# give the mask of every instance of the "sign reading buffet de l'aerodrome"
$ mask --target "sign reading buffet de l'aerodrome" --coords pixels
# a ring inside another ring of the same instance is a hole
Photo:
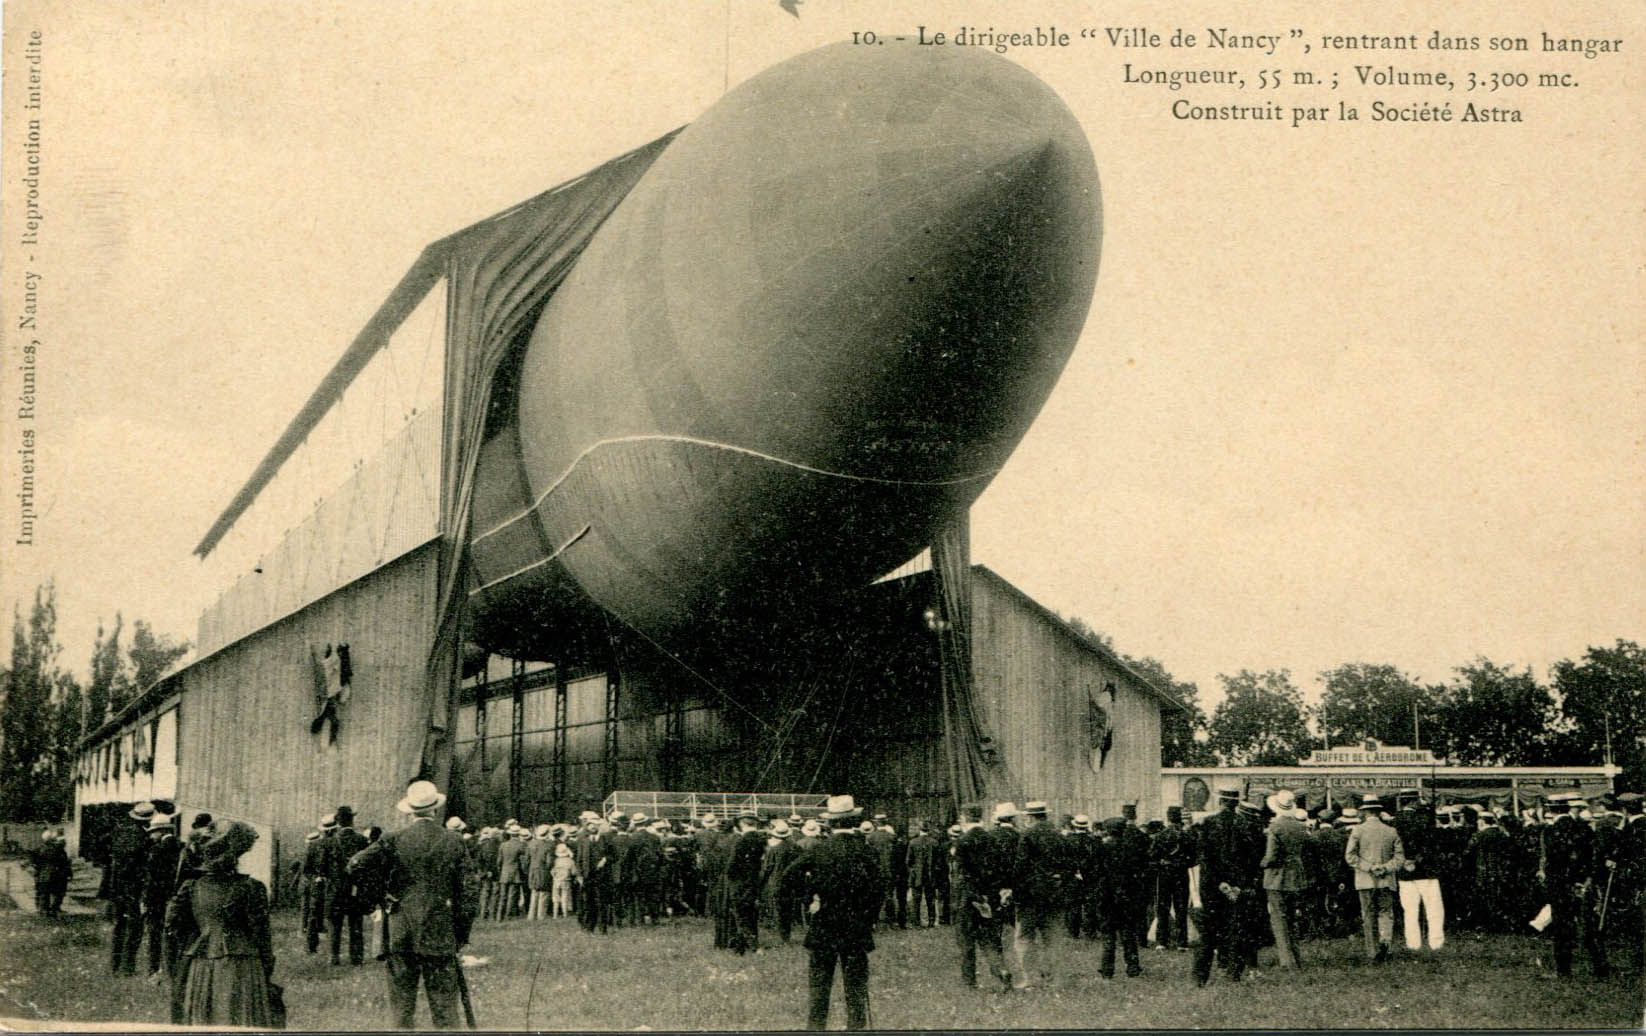
[[[1300,761],[1299,765],[1418,765],[1433,766],[1438,764],[1431,751],[1401,746],[1385,746],[1374,739],[1367,739],[1358,747],[1315,749],[1307,759]]]

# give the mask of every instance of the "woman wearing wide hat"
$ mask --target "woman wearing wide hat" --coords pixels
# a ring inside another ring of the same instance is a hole
[[[285,1013],[279,988],[269,981],[274,966],[266,886],[254,878],[237,872],[238,859],[256,843],[257,833],[243,822],[215,821],[202,848],[203,874],[180,887],[167,911],[168,936],[180,949],[179,974],[174,977],[173,1021],[181,1025],[283,1027]]]

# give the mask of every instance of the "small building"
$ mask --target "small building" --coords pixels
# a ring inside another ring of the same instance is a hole
[[[1438,804],[1461,803],[1518,811],[1536,806],[1551,794],[1570,792],[1597,795],[1610,790],[1620,769],[1614,765],[1554,767],[1460,766],[1436,758],[1431,750],[1383,744],[1371,738],[1358,745],[1318,749],[1299,765],[1274,767],[1167,767],[1160,771],[1162,801],[1193,813],[1213,807],[1216,793],[1229,788],[1249,799],[1283,788],[1296,792],[1309,807],[1324,805],[1339,809],[1367,795],[1376,795],[1391,804],[1400,793],[1416,791],[1423,799]]]

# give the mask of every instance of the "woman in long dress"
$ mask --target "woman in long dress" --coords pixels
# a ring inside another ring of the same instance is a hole
[[[218,821],[203,848],[203,874],[179,887],[168,912],[168,932],[180,950],[181,979],[177,1021],[183,1024],[269,1027],[278,1025],[270,981],[274,965],[266,887],[259,880],[235,871],[240,857],[250,848],[258,836],[246,823]]]

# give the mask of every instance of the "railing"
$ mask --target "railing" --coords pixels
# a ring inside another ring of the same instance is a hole
[[[636,791],[620,790],[612,793],[603,801],[603,813],[608,816],[617,810],[631,815],[641,812],[652,818],[672,819],[691,819],[711,815],[717,817],[734,817],[748,809],[763,817],[786,817],[796,814],[809,818],[824,812],[829,797],[825,794],[792,794],[770,793]]]

